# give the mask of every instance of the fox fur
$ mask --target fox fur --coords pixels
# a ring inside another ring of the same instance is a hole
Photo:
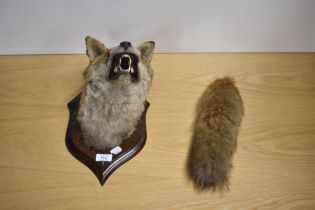
[[[228,189],[230,172],[232,167],[232,158],[237,146],[237,138],[242,118],[244,114],[244,109],[242,99],[237,88],[234,83],[233,79],[225,76],[224,78],[218,79],[208,86],[197,103],[195,120],[193,126],[193,131],[190,148],[187,161],[187,170],[189,178],[193,181],[195,188],[200,191],[212,189],[212,190],[221,189]]]
[[[81,96],[80,106],[77,117],[82,131],[84,143],[99,149],[111,148],[121,144],[123,140],[128,138],[133,132],[144,109],[144,103],[152,82],[153,72],[150,65],[154,49],[155,43],[151,41],[143,43],[137,47],[130,46],[127,50],[120,46],[109,49],[101,42],[89,36],[86,39],[86,51],[90,61],[89,64],[84,72],[84,76],[86,84]],[[114,65],[114,56],[122,52],[127,52],[133,55],[138,59],[137,68],[137,81],[133,81],[129,73],[119,75],[114,79],[109,78],[112,65]]]

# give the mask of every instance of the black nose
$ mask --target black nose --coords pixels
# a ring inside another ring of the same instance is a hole
[[[127,48],[131,46],[131,42],[125,41],[124,41],[120,43],[120,46],[124,48],[126,51],[127,49]]]

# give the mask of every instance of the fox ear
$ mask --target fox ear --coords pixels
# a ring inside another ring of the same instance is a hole
[[[89,36],[88,35],[85,39],[86,45],[86,52],[88,56],[90,61],[94,60],[94,59],[100,55],[105,53],[109,51],[110,50],[106,48],[104,44],[96,39]]]
[[[139,45],[137,48],[140,52],[141,53],[141,57],[150,63],[153,55],[153,53],[155,46],[155,42],[151,41],[147,41],[149,42],[145,42]]]

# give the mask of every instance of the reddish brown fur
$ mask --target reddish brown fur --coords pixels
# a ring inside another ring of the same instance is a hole
[[[230,172],[232,165],[232,158],[237,146],[237,139],[238,131],[244,112],[242,100],[238,90],[235,86],[233,80],[227,76],[221,79],[218,79],[208,86],[197,103],[196,116],[193,128],[192,140],[187,161],[187,169],[189,177],[193,182],[195,187],[199,190],[216,189],[228,189]]]

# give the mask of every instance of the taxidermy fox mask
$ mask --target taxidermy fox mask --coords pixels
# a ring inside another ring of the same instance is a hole
[[[143,43],[136,47],[129,42],[124,41],[117,46],[110,49],[98,40],[88,36],[86,39],[86,51],[90,62],[84,73],[84,77],[86,82],[86,86],[81,96],[80,106],[77,119],[79,120],[84,140],[87,145],[96,147],[98,149],[102,149],[119,145],[125,139],[131,135],[144,109],[144,104],[151,85],[153,74],[150,64],[154,49],[155,43],[151,41]]]

